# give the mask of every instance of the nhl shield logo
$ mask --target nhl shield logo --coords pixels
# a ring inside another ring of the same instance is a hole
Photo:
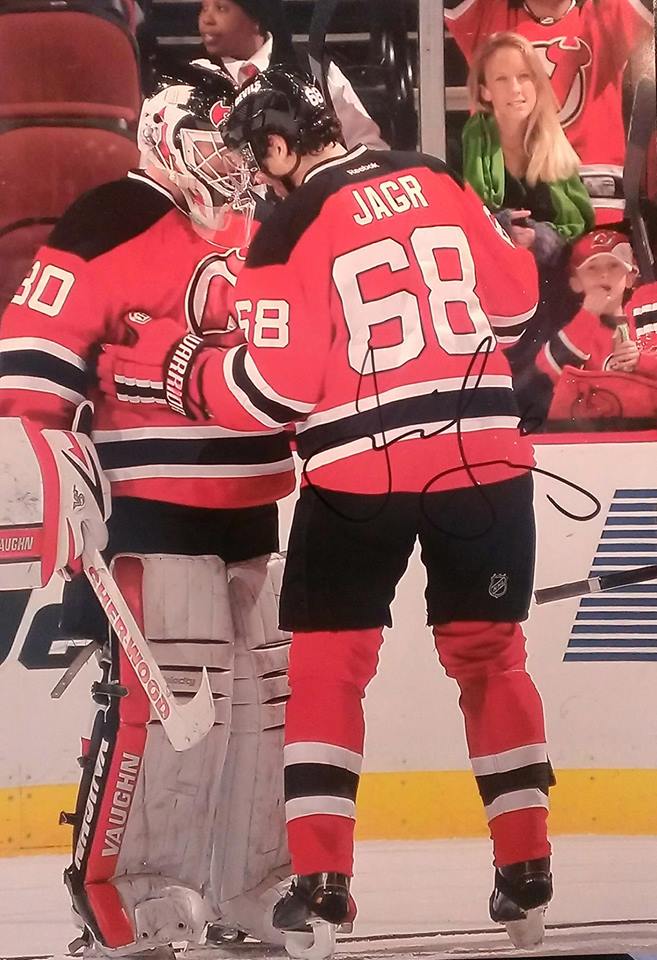
[[[506,573],[494,573],[491,578],[488,591],[491,597],[498,599],[502,597],[506,594],[508,586],[508,578]]]

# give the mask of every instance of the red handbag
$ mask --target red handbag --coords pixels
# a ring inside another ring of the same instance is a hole
[[[567,420],[611,418],[642,418],[657,417],[657,380],[633,373],[588,371],[566,365],[556,386],[548,415],[548,420]]]

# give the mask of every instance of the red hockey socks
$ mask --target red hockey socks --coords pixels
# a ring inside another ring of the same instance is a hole
[[[379,650],[382,640],[382,628],[354,631],[295,633],[291,646],[289,676],[291,693],[286,712],[285,751],[285,789],[288,835],[293,871],[298,874],[336,871],[350,876],[353,871],[353,836],[355,824],[355,803],[362,761],[364,734],[363,698],[367,684],[377,672]]]
[[[448,675],[456,680],[461,690],[460,704],[464,717],[470,758],[491,831],[496,867],[550,855],[550,847],[547,836],[548,788],[554,782],[548,759],[542,702],[535,686],[525,667],[526,660],[525,639],[519,623],[459,622],[433,627],[440,660]]]

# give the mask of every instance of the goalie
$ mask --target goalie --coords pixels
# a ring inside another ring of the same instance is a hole
[[[100,342],[122,342],[129,323],[147,322],[150,315],[174,317],[181,330],[227,342],[242,336],[236,322],[227,320],[232,292],[253,225],[248,172],[227,162],[221,140],[211,122],[229,111],[234,91],[228,80],[197,68],[180,68],[189,71],[144,103],[138,133],[143,169],[82,196],[61,219],[2,316],[0,404],[5,456],[19,462],[30,438],[54,434],[68,444],[76,408],[88,397],[96,402],[92,436],[101,466],[111,485],[113,506],[105,557],[170,691],[182,709],[201,686],[207,669],[215,711],[210,731],[198,744],[183,752],[173,750],[161,721],[84,577],[66,583],[62,619],[64,634],[97,639],[103,679],[92,690],[98,708],[90,739],[83,739],[82,778],[75,812],[66,816],[74,826],[72,862],[64,877],[84,931],[76,946],[88,955],[169,957],[173,941],[198,942],[212,919],[267,941],[283,942],[269,922],[278,882],[289,875],[282,793],[282,726],[287,687],[287,637],[279,632],[277,602],[280,567],[276,500],[294,489],[293,464],[285,431],[257,436],[224,429],[209,419],[201,425],[184,424],[165,404],[162,391],[154,391],[150,406],[130,406],[99,396],[93,385],[93,368]],[[14,567],[10,587],[41,586],[53,570],[72,565],[59,548],[46,559]],[[104,547],[102,518],[86,535]]]

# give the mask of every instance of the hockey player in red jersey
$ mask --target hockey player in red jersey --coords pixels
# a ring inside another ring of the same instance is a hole
[[[304,479],[291,530],[281,602],[281,625],[293,630],[285,755],[286,813],[295,880],[290,892],[274,911],[274,924],[289,930],[312,917],[339,923],[355,914],[350,894],[356,797],[364,740],[362,697],[376,669],[384,625],[390,625],[390,603],[418,535],[428,578],[427,607],[441,663],[459,685],[471,759],[493,838],[496,870],[490,915],[507,926],[517,944],[540,942],[543,915],[552,887],[546,826],[550,777],[541,700],[525,668],[525,642],[520,623],[527,615],[533,574],[534,542],[530,443],[521,434],[504,347],[517,341],[537,305],[537,277],[531,253],[515,247],[470,189],[455,179],[440,161],[427,156],[341,148],[337,121],[310,80],[270,69],[244,88],[222,130],[225,140],[290,193],[257,233],[236,288],[248,343],[223,352],[180,337],[170,320],[155,321],[137,331],[138,342],[130,347],[107,347],[98,364],[102,387],[118,404],[148,397],[149,383],[163,382],[169,406],[199,422],[213,415],[227,428],[259,432],[295,422]]]
[[[637,78],[654,70],[654,26],[651,0],[445,0],[445,23],[469,63],[480,42],[497,31],[514,31],[529,39],[541,55],[559,104],[561,124],[582,162],[580,174],[591,196],[598,224],[622,220],[624,207],[622,180],[626,139],[623,121],[622,89],[624,72],[629,60],[633,61]]]
[[[164,404],[162,388],[152,390],[148,406],[108,404],[94,386],[94,364],[101,342],[121,342],[130,326],[141,327],[153,316],[168,315],[182,334],[236,338],[226,320],[252,226],[248,171],[230,164],[215,125],[232,105],[233,86],[218,74],[184,67],[180,78],[145,102],[138,129],[144,168],[81,197],[61,219],[2,317],[0,348],[0,414],[28,418],[42,427],[69,429],[77,406],[88,396],[96,403],[92,436],[114,496],[107,557],[174,694],[184,700],[198,688],[203,667],[207,667],[215,700],[216,725],[199,745],[181,755],[173,752],[114,636],[106,643],[107,622],[83,578],[66,585],[62,632],[100,640],[103,680],[93,688],[99,710],[90,741],[84,741],[83,773],[76,811],[67,818],[74,826],[73,860],[64,877],[85,930],[79,946],[97,954],[124,955],[155,948],[168,957],[170,941],[199,941],[207,922],[221,915],[221,923],[279,943],[282,938],[271,926],[271,905],[260,900],[280,878],[289,875],[282,797],[282,732],[288,639],[278,630],[277,585],[281,575],[276,500],[294,489],[292,461],[285,432],[227,430],[213,419],[187,425]]]

